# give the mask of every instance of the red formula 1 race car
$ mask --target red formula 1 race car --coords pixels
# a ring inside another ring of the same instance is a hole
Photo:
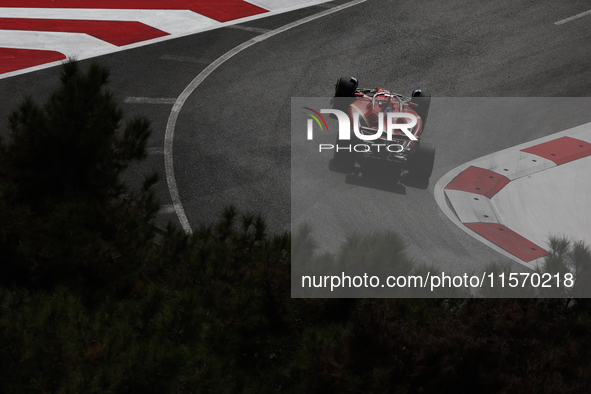
[[[343,77],[337,81],[334,98],[332,102],[333,108],[347,114],[350,122],[350,131],[345,139],[339,131],[334,149],[334,156],[330,163],[330,170],[346,173],[352,173],[357,163],[363,172],[391,169],[401,175],[403,171],[408,171],[409,175],[416,179],[427,181],[432,173],[435,156],[435,146],[421,141],[430,106],[430,97],[416,89],[409,98],[382,88],[370,89],[359,89],[356,77]]]

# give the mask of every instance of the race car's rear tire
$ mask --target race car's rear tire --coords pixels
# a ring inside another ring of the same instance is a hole
[[[435,148],[432,144],[428,143],[420,143],[419,147],[416,152],[412,156],[412,162],[410,172],[412,176],[418,179],[424,180],[428,180],[432,174],[435,158]]]
[[[427,119],[430,107],[431,96],[419,90],[415,90],[412,94],[411,102],[418,104],[418,107],[415,109],[417,113],[422,119],[423,127],[425,126]]]
[[[358,84],[357,79],[353,77],[341,77],[337,82],[335,88],[335,97],[354,97]]]

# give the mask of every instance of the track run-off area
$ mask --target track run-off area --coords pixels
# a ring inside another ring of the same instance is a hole
[[[208,2],[171,1],[175,9],[162,9],[167,2],[157,2],[159,9],[141,10],[127,5],[151,3],[96,1],[106,8],[77,8],[74,1],[53,1],[57,7],[33,7],[43,1],[15,1],[0,6],[1,112],[7,115],[26,95],[42,100],[57,82],[58,64],[68,56],[98,61],[111,69],[111,88],[127,114],[149,116],[153,130],[148,161],[129,170],[129,182],[139,182],[146,171],[158,171],[166,182],[160,182],[157,191],[164,205],[161,220],[178,221],[186,231],[217,219],[222,208],[232,203],[243,211],[260,212],[267,219],[270,231],[283,231],[300,222],[320,223],[314,234],[329,249],[336,247],[349,233],[393,230],[402,236],[412,257],[451,273],[477,272],[490,262],[512,259],[514,271],[528,270],[533,264],[518,264],[516,255],[463,225],[441,193],[456,176],[470,166],[484,165],[479,160],[500,152],[504,165],[510,153],[560,137],[553,135],[591,122],[586,113],[577,113],[579,102],[563,104],[575,112],[564,115],[545,106],[525,105],[523,112],[515,115],[519,122],[499,122],[492,114],[483,118],[469,111],[471,98],[532,97],[563,98],[590,97],[591,85],[588,60],[591,56],[588,4],[583,1],[564,3],[545,1],[504,1],[482,4],[459,0],[424,3],[401,1],[307,2],[289,9],[291,2],[240,2],[254,14],[225,16],[193,10],[186,4],[202,5]],[[424,138],[438,149],[434,172],[429,185],[420,187],[402,182],[387,187],[359,182],[328,170],[328,156],[318,156],[303,173],[291,174],[290,107],[291,97],[326,97],[332,95],[337,78],[354,74],[363,87],[384,87],[406,95],[418,87],[435,97]],[[589,208],[577,194],[544,187],[545,177],[555,185],[554,175],[543,175],[536,181],[546,197],[560,199],[570,198],[583,218]],[[437,98],[467,98],[462,118],[451,119]],[[27,51],[46,51],[64,56],[46,61],[17,62]],[[578,169],[558,177],[589,186],[588,171]],[[305,202],[297,217],[291,217],[292,200]],[[535,194],[524,197],[504,197],[507,202],[535,200]],[[569,218],[562,214],[564,222],[556,229],[562,234],[569,229]],[[290,179],[294,178],[311,187],[294,190]],[[534,244],[546,248],[538,230]],[[69,21],[57,29],[48,20]],[[270,4],[283,4],[283,8],[270,9]],[[362,200],[364,208],[350,209]],[[578,239],[590,235],[566,234]],[[208,22],[197,29],[197,20]],[[505,226],[521,231],[511,222]],[[567,165],[587,163],[579,160]]]

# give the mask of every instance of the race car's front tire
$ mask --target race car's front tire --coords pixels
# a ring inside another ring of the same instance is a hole
[[[341,77],[337,82],[335,86],[335,96],[332,102],[332,107],[345,113],[347,113],[348,109],[350,105],[354,100],[355,94],[358,84],[357,78],[352,77]],[[332,118],[337,118],[332,114],[329,116]]]
[[[357,78],[353,77],[341,77],[337,82],[335,88],[335,97],[354,97],[358,84]]]
[[[416,152],[412,155],[412,159],[410,171],[411,175],[416,178],[422,180],[428,180],[432,174],[435,158],[435,148],[432,144],[426,143],[420,143],[419,147]]]
[[[427,120],[430,107],[431,96],[419,90],[416,90],[412,92],[411,102],[419,105],[415,109],[417,113],[422,119],[423,127],[425,126]]]

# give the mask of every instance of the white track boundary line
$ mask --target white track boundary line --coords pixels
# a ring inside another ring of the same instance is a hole
[[[559,21],[554,23],[556,25],[561,25],[566,23],[580,18],[591,14],[591,10],[587,10],[589,11],[586,11],[576,15],[570,17]]]
[[[298,26],[337,12],[350,7],[366,2],[368,0],[354,0],[349,2],[293,22],[249,40],[227,52],[212,63],[193,79],[176,100],[171,111],[166,127],[164,147],[165,174],[174,209],[184,231],[188,233],[192,233],[192,229],[189,223],[179,195],[178,189],[174,172],[173,155],[173,148],[174,134],[177,118],[184,104],[188,98],[193,92],[207,77],[221,65],[235,55],[255,44],[260,42]]]

